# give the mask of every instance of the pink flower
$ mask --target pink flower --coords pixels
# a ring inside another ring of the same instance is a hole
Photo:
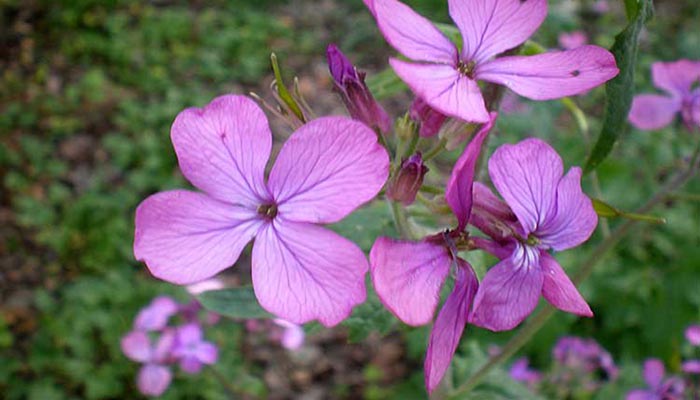
[[[509,371],[511,378],[517,381],[525,383],[528,387],[532,388],[540,382],[542,378],[542,374],[538,371],[530,368],[528,359],[525,357],[523,357],[513,362]]]
[[[691,359],[683,362],[681,368],[684,373],[693,374],[700,374],[700,360],[695,359]]]
[[[685,390],[683,380],[673,377],[664,380],[665,370],[663,363],[657,359],[647,359],[644,364],[643,372],[644,380],[650,388],[645,390],[639,389],[627,393],[626,400],[679,400],[683,399],[683,394]]]
[[[667,93],[667,95],[647,94],[638,95],[634,98],[628,119],[637,129],[648,130],[660,129],[670,124],[674,119],[677,113],[681,113],[683,121],[690,130],[694,126],[700,126],[700,88],[693,89],[693,84],[700,79],[700,61],[679,60],[675,62],[657,62],[652,64],[652,79],[655,86]]]
[[[133,331],[124,336],[121,341],[121,347],[124,354],[130,359],[144,364],[140,370],[137,379],[137,385],[141,393],[148,396],[160,396],[168,387],[172,379],[172,374],[170,370],[166,365],[171,357],[171,351],[175,340],[174,333],[170,330],[165,330],[153,346],[147,333],[143,331]]]
[[[420,97],[416,97],[409,109],[411,119],[418,122],[420,124],[419,135],[422,137],[431,137],[438,133],[446,120],[447,120],[447,116],[437,111],[431,107]]]
[[[568,33],[561,33],[558,38],[559,46],[565,50],[569,50],[577,48],[585,45],[588,43],[588,39],[586,35],[583,31],[575,31]]]
[[[597,217],[590,200],[582,191],[580,183],[581,169],[575,166],[564,176],[562,159],[548,144],[538,139],[528,139],[514,145],[506,144],[498,148],[489,160],[488,166],[491,180],[517,218],[517,223],[513,222],[494,196],[487,197],[494,202],[491,208],[508,217],[501,225],[506,233],[500,237],[500,246],[490,250],[502,260],[486,273],[474,301],[471,323],[495,331],[509,330],[515,327],[533,311],[541,294],[553,305],[562,310],[584,316],[593,316],[590,308],[555,259],[549,254],[549,250],[562,251],[579,245],[588,239],[597,225]],[[481,211],[487,207],[480,206]]]
[[[199,373],[204,365],[211,365],[217,362],[218,356],[218,348],[213,344],[203,340],[203,335],[201,327],[195,323],[189,323],[177,328],[176,340],[172,352],[173,356],[179,360],[180,366],[183,371],[189,374],[194,374]]]
[[[425,360],[425,383],[429,392],[433,391],[444,375],[456,350],[467,322],[470,307],[478,286],[476,275],[469,264],[456,255],[466,238],[465,228],[470,216],[472,204],[472,186],[476,161],[485,138],[495,122],[496,116],[494,112],[489,122],[473,138],[456,164],[447,185],[446,199],[458,220],[458,227],[423,239],[417,242],[379,237],[370,251],[371,275],[376,292],[382,302],[397,318],[410,325],[422,325],[430,322],[440,299],[440,289],[451,269],[455,270],[455,282],[453,290],[445,302],[435,321],[431,334]]]
[[[144,261],[154,276],[178,284],[190,284],[207,279],[235,263],[246,244],[255,238],[252,254],[252,282],[259,303],[270,312],[298,324],[317,319],[326,326],[335,325],[348,316],[354,306],[365,300],[364,276],[368,268],[367,260],[358,246],[333,232],[314,224],[337,222],[377,194],[387,178],[389,162],[387,152],[377,142],[375,133],[365,125],[345,117],[327,117],[314,120],[302,126],[283,145],[265,183],[265,168],[271,149],[272,137],[265,115],[253,101],[243,96],[227,95],[216,98],[204,108],[190,108],[181,112],[172,124],[171,137],[183,175],[204,194],[180,189],[155,194],[143,201],[137,209],[134,252],[137,259]]]
[[[179,308],[179,304],[169,296],[158,296],[152,300],[150,304],[139,312],[134,322],[134,329],[146,331],[155,331],[164,329],[166,326],[169,318],[178,312]]]
[[[685,336],[687,340],[691,345],[696,346],[700,346],[700,325],[690,325],[685,331]]]
[[[392,58],[389,63],[402,80],[420,97],[442,114],[475,122],[487,122],[489,117],[477,80],[505,85],[518,94],[534,100],[547,100],[582,93],[614,77],[618,72],[613,55],[605,49],[595,46],[585,46],[569,51],[548,53],[531,56],[509,56],[494,58],[499,54],[516,47],[526,41],[542,23],[547,13],[546,0],[448,0],[450,15],[461,32],[463,45],[461,51],[428,20],[397,0],[374,0],[365,2],[373,13],[386,40],[403,55],[415,63]]]

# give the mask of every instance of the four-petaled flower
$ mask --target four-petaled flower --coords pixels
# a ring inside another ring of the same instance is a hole
[[[655,86],[670,95],[644,94],[635,96],[629,114],[629,120],[637,129],[653,130],[662,128],[670,124],[674,119],[676,114],[680,112],[684,123],[690,130],[694,127],[700,127],[700,88],[693,89],[693,85],[700,79],[700,61],[679,60],[675,62],[657,62],[652,64],[652,79]]]
[[[252,279],[256,297],[266,310],[294,323],[302,323],[315,319],[327,326],[335,325],[348,316],[354,306],[364,301],[366,296],[364,278],[369,266],[359,246],[315,223],[336,223],[361,205],[375,197],[388,177],[389,161],[385,149],[378,144],[375,133],[364,124],[345,117],[327,117],[313,120],[300,128],[284,143],[265,183],[265,167],[271,151],[272,137],[265,115],[253,101],[243,96],[227,95],[214,99],[207,107],[186,109],[178,115],[172,126],[171,137],[183,175],[204,194],[180,189],[155,194],[143,201],[136,210],[135,257],[145,262],[154,276],[178,284],[189,284],[207,279],[235,263],[246,244],[255,237],[252,253]]]
[[[492,113],[490,122],[484,125],[471,141],[455,165],[447,185],[446,199],[458,222],[458,228],[424,238],[418,242],[379,237],[374,244],[370,252],[371,275],[376,292],[382,302],[397,318],[410,325],[422,325],[430,322],[440,299],[440,289],[453,266],[455,271],[455,281],[453,290],[447,298],[435,321],[431,334],[425,360],[425,382],[428,392],[433,391],[444,375],[457,348],[467,321],[471,305],[478,286],[478,281],[472,267],[464,260],[458,257],[457,253],[466,243],[467,236],[465,229],[470,217],[472,205],[472,191],[475,168],[482,145],[496,118],[496,114]]]
[[[509,330],[516,326],[534,310],[541,294],[553,305],[561,310],[584,316],[593,316],[590,308],[555,259],[549,254],[549,250],[561,251],[577,246],[588,239],[597,225],[598,220],[590,199],[581,191],[581,168],[574,167],[564,176],[562,160],[553,148],[539,139],[527,139],[515,145],[505,144],[498,148],[489,160],[488,167],[491,180],[517,218],[517,222],[507,220],[502,224],[507,233],[501,237],[500,245],[491,250],[501,261],[487,272],[475,298],[470,323],[496,331]],[[504,208],[496,199],[491,208],[499,211]]]
[[[124,354],[132,360],[143,364],[137,376],[137,385],[141,393],[151,396],[160,396],[168,387],[172,379],[172,374],[167,364],[172,356],[171,352],[175,341],[175,333],[170,329],[164,331],[154,344],[152,343],[148,333],[144,331],[133,331],[124,336],[121,341],[121,348]]]
[[[489,115],[477,81],[483,81],[504,85],[522,96],[536,100],[545,100],[583,93],[605,82],[618,74],[614,55],[601,47],[589,45],[566,51],[556,51],[530,56],[496,56],[525,42],[537,30],[547,15],[547,0],[448,0],[450,16],[459,29],[462,37],[461,51],[428,20],[397,0],[365,0],[386,40],[397,50],[415,63],[392,58],[389,62],[396,73],[416,94],[441,113],[467,121],[488,122]]]
[[[172,351],[173,356],[179,359],[180,367],[183,371],[189,374],[194,374],[199,373],[204,365],[213,365],[218,360],[218,348],[213,344],[203,340],[203,333],[200,325],[196,323],[188,323],[188,324],[178,327],[176,331],[176,339]]]

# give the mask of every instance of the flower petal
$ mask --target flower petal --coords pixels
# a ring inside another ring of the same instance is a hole
[[[121,348],[123,353],[132,360],[143,363],[150,361],[152,354],[151,343],[148,334],[143,331],[131,331],[121,339]]]
[[[137,315],[134,322],[134,328],[138,330],[151,331],[160,330],[166,327],[169,318],[178,312],[179,306],[170,296],[158,296],[146,307],[141,310]]]
[[[542,244],[550,246],[555,250],[560,251],[574,247],[586,241],[593,234],[598,222],[598,217],[590,199],[583,192],[581,186],[581,169],[573,166],[569,171],[560,181],[557,187],[555,213],[537,230],[537,237],[541,240]]]
[[[542,140],[531,138],[522,141],[515,145],[507,144],[502,145],[494,152],[489,161],[488,166],[491,179],[496,188],[516,215],[525,231],[525,235],[533,232],[550,218],[556,211],[556,190],[563,173],[563,164],[561,159],[554,149]]]
[[[380,300],[395,316],[408,325],[416,326],[428,323],[432,320],[435,309],[440,299],[440,289],[448,273],[452,260],[446,248],[440,245],[425,241],[415,242],[396,240],[385,237],[379,237],[374,244],[370,252],[371,274],[375,290]]]
[[[468,319],[469,310],[478,287],[478,281],[470,265],[462,259],[458,259],[459,266],[453,291],[446,300],[433,326],[427,350],[424,368],[425,374],[425,383],[429,394],[436,388],[447,370],[458,346]]]
[[[171,137],[183,175],[195,186],[213,197],[226,202],[255,208],[260,201],[268,197],[264,182],[264,172],[271,148],[271,134],[266,117],[258,105],[246,96],[226,95],[218,97],[203,108],[189,108],[179,113],[171,127]]]
[[[413,60],[447,64],[456,64],[458,56],[456,46],[434,26],[432,22],[418,14],[405,4],[395,0],[373,0],[373,6],[369,6],[376,18],[378,26],[384,37],[395,49],[408,58]]]
[[[484,140],[494,125],[497,115],[496,111],[490,114],[490,121],[482,126],[479,132],[475,135],[467,146],[455,165],[447,184],[446,195],[446,200],[458,220],[458,228],[460,231],[465,228],[470,218],[473,200],[472,195],[474,180],[475,167],[478,160]]]
[[[189,323],[179,327],[177,330],[177,339],[178,345],[184,348],[192,344],[196,344],[202,341],[203,332],[201,327],[196,323]]]
[[[182,190],[173,190],[152,195],[143,201],[136,210],[134,253],[137,260],[144,261],[153,275],[161,279],[178,284],[189,284],[209,278],[235,263],[244,247],[252,238],[263,223],[254,211],[217,201],[203,194]]]
[[[195,355],[189,354],[185,354],[180,360],[179,364],[182,371],[188,374],[196,374],[200,372],[203,368],[203,364]]]
[[[200,343],[197,347],[195,351],[195,355],[199,361],[204,364],[211,365],[217,362],[218,356],[218,349],[214,344],[205,341]]]
[[[462,58],[466,60],[474,60],[477,64],[489,59],[497,54],[513,48],[524,42],[534,33],[544,20],[547,14],[547,5],[546,0],[483,0],[477,1],[449,0],[449,12],[451,17],[460,30],[463,40]]]
[[[254,290],[261,305],[270,312],[293,323],[300,324],[316,319],[328,327],[336,325],[348,316],[354,306],[363,302],[366,297],[364,276],[368,269],[368,264],[364,254],[357,245],[329,230],[310,224],[287,221],[277,217],[273,223],[267,226],[257,236],[252,255],[252,277]]]
[[[284,144],[270,173],[268,186],[279,208],[279,212],[285,219],[303,222],[332,223],[340,220],[364,203],[370,200],[380,191],[388,176],[389,168],[389,160],[386,150],[377,143],[376,134],[364,124],[345,117],[326,117],[313,120],[296,131]]]
[[[658,394],[654,393],[656,392],[638,389],[630,391],[626,395],[625,400],[659,400]]]
[[[559,264],[553,257],[543,251],[540,256],[540,264],[544,277],[542,291],[543,297],[554,306],[563,311],[586,317],[592,317],[593,313],[585,300]]]
[[[642,94],[634,97],[628,118],[631,124],[637,128],[643,130],[654,130],[662,128],[672,123],[676,115],[681,109],[681,100],[662,95]]]
[[[572,50],[551,52],[529,56],[511,56],[494,59],[477,67],[476,75],[477,79],[500,84],[506,86],[515,92],[525,97],[535,100],[549,100],[583,93],[615,77],[619,72],[613,55],[608,51],[598,46],[586,45]]]
[[[411,63],[391,58],[390,64],[399,77],[408,85],[415,94],[424,99],[429,105],[443,114],[462,119],[466,121],[484,123],[490,120],[488,111],[486,109],[482,95],[476,81],[463,76],[452,66],[444,65]]]
[[[665,369],[664,365],[662,361],[658,359],[647,359],[644,363],[643,370],[643,374],[645,382],[649,385],[650,388],[655,389],[660,388],[665,374]]]
[[[150,396],[159,396],[165,392],[171,382],[172,376],[170,369],[164,366],[155,364],[148,364],[143,366],[139,372],[137,379],[137,385],[140,392],[145,395]]]
[[[516,267],[513,263],[512,258],[508,257],[489,270],[484,277],[474,300],[473,311],[470,322],[476,325],[495,331],[502,331],[512,329],[522,322],[535,308],[542,292],[543,280],[543,274],[538,266],[526,266]]]
[[[673,62],[657,62],[652,64],[652,79],[655,86],[666,91],[674,97],[680,98],[689,94],[693,85],[700,77],[700,61],[680,60]]]

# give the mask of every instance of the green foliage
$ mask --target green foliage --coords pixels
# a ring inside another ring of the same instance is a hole
[[[264,310],[259,304],[255,295],[252,287],[239,287],[220,290],[204,292],[198,298],[204,307],[211,311],[231,318],[242,319],[259,319],[272,318],[273,316]]]
[[[584,167],[584,172],[588,173],[597,168],[600,163],[607,157],[615,144],[628,128],[627,119],[634,94],[634,76],[637,65],[638,45],[639,36],[646,22],[653,15],[653,5],[652,0],[626,0],[625,2],[630,21],[627,27],[615,37],[615,42],[611,50],[616,59],[620,74],[606,84],[606,93],[607,97],[603,127],[596,143]]]

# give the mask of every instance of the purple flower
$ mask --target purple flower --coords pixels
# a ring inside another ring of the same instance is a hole
[[[134,330],[151,331],[161,330],[165,328],[170,317],[178,312],[179,308],[179,304],[169,296],[158,296],[152,300],[150,304],[141,310],[138,314],[134,322]]]
[[[690,325],[685,331],[685,336],[687,340],[691,345],[696,346],[700,346],[700,325]]]
[[[664,379],[665,373],[665,369],[663,363],[657,359],[649,359],[645,361],[643,371],[643,377],[649,388],[645,390],[639,389],[631,391],[626,395],[626,400],[682,400],[684,391],[684,385],[683,381],[675,377]]]
[[[464,246],[466,238],[465,228],[470,216],[472,204],[472,191],[475,166],[484,140],[495,121],[497,114],[493,113],[489,122],[473,138],[456,164],[447,185],[446,199],[458,221],[458,228],[427,237],[417,242],[399,240],[383,237],[377,239],[370,252],[371,275],[376,292],[382,302],[397,318],[410,325],[415,326],[430,323],[440,299],[440,289],[451,269],[455,270],[455,285],[436,318],[430,337],[424,365],[426,386],[429,393],[434,390],[444,375],[456,350],[466,323],[472,301],[478,286],[476,275],[468,263],[457,256],[457,252]]]
[[[474,301],[472,323],[494,331],[508,330],[515,327],[533,311],[541,294],[553,305],[561,310],[584,316],[592,316],[592,311],[556,260],[549,254],[549,250],[561,251],[577,246],[588,239],[597,225],[597,216],[590,200],[581,190],[581,168],[574,167],[564,176],[562,160],[553,148],[539,139],[528,139],[514,145],[506,144],[497,149],[489,160],[488,166],[491,180],[519,221],[515,226],[503,224],[504,229],[513,229],[508,240],[495,253],[502,260],[487,272]]]
[[[700,61],[679,60],[675,62],[657,62],[652,64],[652,79],[655,86],[667,93],[667,95],[645,94],[635,96],[629,115],[629,120],[637,129],[648,130],[660,129],[670,124],[674,119],[677,113],[681,113],[683,121],[690,130],[694,126],[700,126],[700,88],[693,89],[693,84],[700,79]]]
[[[388,182],[386,193],[388,198],[394,201],[400,202],[404,205],[409,205],[413,203],[422,184],[424,176],[428,172],[428,168],[423,163],[421,153],[417,153],[402,161],[401,167],[394,177]]]
[[[542,378],[542,374],[539,371],[529,368],[529,362],[526,357],[522,357],[514,362],[511,366],[509,373],[512,379],[517,381],[522,382],[532,388],[540,382]]]
[[[201,327],[195,323],[189,323],[177,328],[176,342],[172,350],[172,355],[178,359],[181,369],[188,374],[195,374],[201,371],[203,365],[211,365],[217,362],[218,356],[218,348],[213,344],[203,340],[203,335]]]
[[[410,117],[420,123],[419,134],[422,137],[431,137],[438,133],[446,120],[447,116],[434,109],[420,97],[416,97],[410,107]]]
[[[610,354],[592,339],[584,339],[577,337],[563,337],[558,340],[553,349],[553,358],[559,365],[578,374],[593,374],[598,375],[598,372],[604,372],[605,376],[608,380],[613,380],[617,378],[619,371]]]
[[[518,94],[536,100],[547,100],[581,93],[601,84],[618,74],[614,57],[609,51],[596,46],[584,46],[570,51],[552,52],[531,56],[509,56],[494,58],[499,54],[519,46],[531,36],[545,19],[547,12],[547,0],[448,0],[450,15],[462,34],[462,52],[428,20],[397,0],[373,0],[369,5],[386,40],[403,55],[415,63],[392,58],[389,63],[402,80],[420,97],[442,114],[475,122],[487,122],[489,116],[477,81],[485,81],[506,86]]]
[[[586,35],[583,31],[575,31],[568,33],[561,33],[558,38],[559,46],[565,50],[569,50],[577,48],[585,45],[588,43],[588,39]]]
[[[700,374],[700,360],[694,359],[690,360],[688,360],[682,363],[682,364],[681,368],[684,373],[697,375],[695,374]]]
[[[256,296],[263,308],[294,323],[302,323],[315,319],[327,326],[333,326],[348,316],[354,306],[366,300],[364,277],[369,265],[358,245],[316,224],[337,222],[377,194],[387,178],[389,166],[388,154],[377,142],[376,134],[364,124],[344,117],[328,117],[316,119],[300,127],[282,147],[265,183],[265,167],[271,150],[272,136],[264,113],[253,101],[243,96],[227,95],[216,98],[204,108],[190,108],[181,112],[172,124],[171,137],[183,175],[204,194],[180,189],[155,194],[143,201],[136,210],[135,257],[145,262],[154,276],[178,284],[190,284],[207,279],[235,263],[246,244],[255,238],[252,254],[252,280]]]
[[[327,59],[330,71],[336,88],[339,92],[352,118],[363,122],[372,128],[384,132],[389,132],[391,128],[391,119],[382,107],[375,100],[365,82],[365,73],[357,71],[350,61],[340,50],[336,45],[330,44],[327,49]]]
[[[132,360],[142,363],[143,365],[138,374],[137,381],[137,386],[140,392],[148,396],[159,396],[166,390],[170,383],[172,378],[172,374],[170,370],[166,365],[171,357],[171,352],[175,339],[174,333],[170,330],[165,330],[153,346],[147,332],[141,331],[133,331],[124,336],[121,341],[121,347],[124,354]]]

